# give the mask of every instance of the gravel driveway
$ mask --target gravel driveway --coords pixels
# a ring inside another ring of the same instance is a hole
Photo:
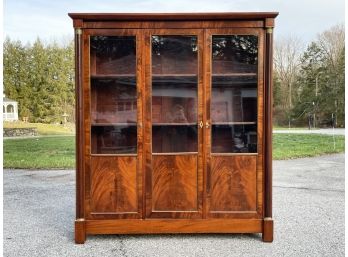
[[[75,245],[73,239],[73,230],[75,194],[74,172],[70,170],[43,171],[27,170],[4,170],[4,256],[24,257],[43,256],[147,256],[151,257],[160,256],[304,256],[344,256],[344,154],[338,154],[319,157],[274,162],[274,199],[275,241],[271,244],[261,242],[261,234],[243,235],[239,234],[231,235],[158,235],[88,236],[86,243],[82,245]]]

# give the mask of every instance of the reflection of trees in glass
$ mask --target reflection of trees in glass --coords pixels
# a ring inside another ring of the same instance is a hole
[[[191,54],[197,52],[197,37],[195,36],[152,36],[152,48],[153,54],[158,55],[160,55],[166,53],[172,55],[181,54],[179,55]]]
[[[91,52],[96,52],[100,56],[106,56],[111,59],[118,59],[125,56],[131,55],[135,55],[136,51],[135,36],[91,36],[90,42],[91,48]]]
[[[257,64],[258,42],[258,37],[253,35],[233,35],[229,36],[213,36],[213,40],[212,51],[214,60],[226,60],[226,61],[234,59],[241,63],[252,64]]]

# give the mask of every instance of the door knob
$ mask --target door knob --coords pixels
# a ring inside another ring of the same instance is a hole
[[[210,125],[208,121],[206,123],[206,128],[208,129]]]

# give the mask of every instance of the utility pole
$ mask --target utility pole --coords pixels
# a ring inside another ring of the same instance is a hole
[[[315,102],[313,102],[314,108],[314,115],[313,113],[314,122],[313,127],[316,128],[316,111],[317,107],[316,102],[317,104],[318,88],[318,79],[320,74],[322,74],[322,71],[319,71],[316,76],[315,83]]]

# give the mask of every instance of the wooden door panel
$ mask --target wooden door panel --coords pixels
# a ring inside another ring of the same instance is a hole
[[[143,60],[143,34],[141,30],[113,29],[115,30],[87,29],[84,35],[84,86],[83,90],[84,102],[84,136],[86,161],[85,165],[86,175],[86,188],[85,193],[87,218],[92,219],[109,219],[142,218],[143,181],[142,177],[143,133],[142,127],[143,119]]]
[[[137,180],[138,180],[136,163],[137,163],[136,157],[99,157],[93,156],[91,162],[91,215],[104,214],[136,214],[132,216],[137,216],[138,208],[138,203]]]
[[[213,156],[211,164],[211,170],[210,183],[211,187],[210,192],[210,212],[215,213],[252,211],[256,211],[256,156]]]
[[[197,156],[192,155],[184,156],[180,156],[153,156],[153,166],[152,189],[152,204],[153,212],[160,211],[166,211],[170,212],[175,211],[197,211]]]
[[[205,102],[205,119],[210,126],[205,131],[204,142],[205,164],[205,204],[204,213],[207,218],[258,218],[263,216],[263,120],[263,95],[264,87],[263,78],[264,68],[263,64],[264,40],[264,34],[262,29],[254,28],[221,28],[219,29],[205,29],[205,44],[204,52],[205,62],[204,66]],[[249,42],[253,50],[249,52],[238,44],[242,45],[244,41]],[[249,58],[239,58],[244,55]]]
[[[199,125],[203,118],[203,74],[202,70],[203,30],[150,30],[146,31],[145,50],[145,111],[146,115],[144,133],[146,164],[146,218],[202,218],[203,168],[203,156],[202,149],[203,129]]]

